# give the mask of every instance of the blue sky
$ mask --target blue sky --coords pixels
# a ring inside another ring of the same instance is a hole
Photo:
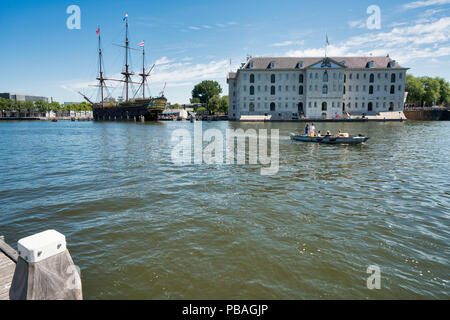
[[[150,80],[151,93],[156,96],[167,81],[166,95],[172,103],[187,103],[194,84],[206,79],[218,80],[226,94],[226,73],[245,61],[247,55],[258,56],[323,56],[326,32],[330,40],[329,55],[389,55],[416,75],[442,76],[450,81],[450,0],[392,1],[361,1],[239,0],[217,1],[212,0],[120,1],[62,1],[2,0],[0,4],[0,23],[2,38],[0,45],[1,74],[0,79],[0,91],[49,96],[60,102],[82,100],[76,92],[80,91],[97,100],[97,90],[88,85],[95,84],[97,68],[97,25],[101,25],[106,76],[117,77],[122,68],[123,51],[112,44],[122,42],[124,30],[123,17],[127,11],[129,15],[131,45],[136,47],[140,41],[146,40],[147,65],[157,64]],[[70,15],[65,10],[71,5],[78,5],[81,11],[81,29],[69,30],[65,24]],[[381,29],[368,29],[366,21],[370,15],[366,11],[370,5],[378,5],[381,15]],[[122,95],[122,88],[112,82],[112,96]],[[132,63],[136,72],[140,65],[140,57],[133,54]]]

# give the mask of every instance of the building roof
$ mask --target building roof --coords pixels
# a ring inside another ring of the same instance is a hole
[[[250,58],[241,69],[256,69],[262,70],[269,69],[276,70],[299,69],[305,69],[314,64],[323,60],[324,60],[324,57],[259,57],[255,58]],[[370,57],[329,57],[328,59],[338,64],[350,69],[363,69],[368,68],[369,62],[373,62],[373,66],[370,68],[377,69],[405,69],[394,60],[387,56],[385,57]],[[236,78],[237,73],[233,72],[229,74],[229,78]],[[270,62],[274,62],[274,68],[269,68]],[[394,65],[389,66],[390,63]]]

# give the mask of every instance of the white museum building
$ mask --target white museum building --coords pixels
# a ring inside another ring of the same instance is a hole
[[[250,58],[236,71],[228,74],[227,82],[229,86],[229,120],[241,120],[264,115],[265,119],[276,120],[319,119],[349,118],[356,116],[373,116],[403,111],[405,96],[405,84],[407,68],[402,67],[394,60],[387,56],[385,57],[331,57],[319,58],[307,57],[303,58],[287,57],[280,57]]]

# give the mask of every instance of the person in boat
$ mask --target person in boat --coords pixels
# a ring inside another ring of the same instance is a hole
[[[322,137],[321,131],[319,130],[317,134],[317,137]]]
[[[329,130],[328,129],[325,136],[327,137],[331,136],[331,134]]]
[[[313,137],[315,136],[315,127],[313,123],[312,123],[310,127],[310,136]]]
[[[306,124],[305,129],[305,135],[308,136],[309,136],[309,126],[310,125]]]
[[[340,132],[342,131],[340,130],[339,129],[335,137],[338,138],[336,137],[347,138],[349,137],[349,134],[347,133]]]

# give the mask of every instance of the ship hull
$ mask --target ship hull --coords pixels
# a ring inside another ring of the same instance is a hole
[[[161,112],[155,111],[149,111],[146,106],[137,107],[93,107],[93,117],[95,121],[138,121],[143,118],[147,121],[156,121],[158,118]]]
[[[109,106],[93,105],[93,117],[95,121],[143,121],[141,120],[150,121],[154,121],[158,120],[159,116],[164,109],[164,105],[156,105],[153,100],[143,100],[139,101],[135,101],[122,103],[117,106]]]

